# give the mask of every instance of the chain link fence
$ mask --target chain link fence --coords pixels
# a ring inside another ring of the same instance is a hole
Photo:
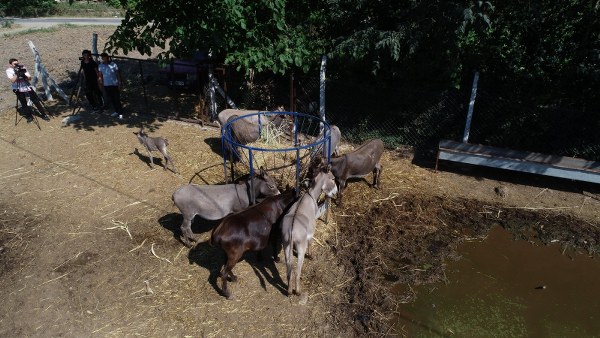
[[[238,108],[271,111],[278,108],[310,115],[319,115],[320,84],[318,72],[300,75],[282,76],[266,72],[247,75],[229,67],[198,62],[177,63],[162,65],[154,60],[141,60],[114,56],[114,61],[118,63],[125,83],[122,100],[129,112],[148,115],[208,122],[212,120],[210,105],[209,67],[213,67],[213,74],[219,85],[213,100],[217,112],[229,107],[226,97]],[[408,84],[390,85],[375,82],[359,81],[346,73],[328,70],[326,84],[326,120],[340,128],[345,141],[358,144],[370,138],[381,138],[388,148],[408,146],[434,151],[440,139],[462,140],[471,92],[471,88],[428,91],[412,88]],[[469,142],[518,150],[584,158],[600,162],[600,114],[597,106],[584,111],[564,106],[534,106],[525,99],[519,99],[510,89],[488,81],[482,73],[478,86]]]

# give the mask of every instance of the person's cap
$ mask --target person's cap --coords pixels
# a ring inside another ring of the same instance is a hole
[[[87,54],[91,54],[91,51],[86,49],[82,51],[82,55]]]
[[[106,52],[102,52],[104,53],[101,53],[101,57],[108,57],[109,56]]]

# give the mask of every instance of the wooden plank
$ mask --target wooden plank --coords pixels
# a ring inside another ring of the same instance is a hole
[[[530,153],[486,146],[469,144],[445,140],[441,140],[439,146],[438,159],[496,168],[530,173],[596,183],[600,183],[600,162],[588,161],[587,160],[536,153]]]
[[[507,158],[511,159],[550,165],[560,167],[586,170],[596,172],[600,174],[600,162],[595,162],[577,158],[543,154],[539,153],[519,151],[494,147],[488,146],[464,143],[446,140],[441,140],[439,146],[440,150],[444,150],[449,152],[466,153],[470,153],[499,158]]]

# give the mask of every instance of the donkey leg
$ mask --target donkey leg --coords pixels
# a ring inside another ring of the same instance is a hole
[[[296,283],[296,294],[300,296],[299,304],[305,305],[308,299],[307,295],[303,294],[302,293],[300,280],[301,278],[301,272],[304,260],[305,251],[306,253],[307,242],[297,244],[297,250],[298,260],[296,270],[296,277],[295,275]]]
[[[293,259],[293,244],[294,243],[290,242],[288,243],[284,243],[284,256],[286,267],[286,274],[288,286],[287,292],[288,296],[291,296],[293,292],[292,278],[292,264],[291,260]]]
[[[236,282],[237,278],[232,271],[234,266],[235,266],[241,255],[235,252],[230,256],[228,253],[228,258],[223,272],[224,276],[223,283],[223,291],[227,299],[234,299],[232,294],[227,287],[227,278],[232,282]]]
[[[192,220],[194,219],[195,215],[189,216],[184,214],[184,218],[182,223],[180,227],[181,233],[180,239],[186,246],[191,247],[193,246],[193,242],[197,241],[196,240],[191,229]]]
[[[229,299],[231,297],[231,293],[228,288],[227,283],[227,264],[224,264],[221,270],[220,275],[222,282],[222,291],[224,296]]]
[[[378,162],[372,172],[373,174],[373,188],[379,189],[377,188],[379,188],[381,172],[382,172],[382,167]]]
[[[153,157],[150,151],[148,149],[148,155],[150,160],[150,164],[151,168],[154,168]]]
[[[171,157],[167,155],[165,155],[165,171],[167,168],[167,164],[170,163],[172,167],[172,171],[175,173],[177,173],[178,172],[173,161]]]
[[[282,260],[279,257],[279,252],[281,249],[281,240],[275,234],[271,234],[269,241],[270,241],[272,252],[272,256],[274,261],[278,263]]]
[[[336,205],[340,206],[340,208],[343,204],[343,191],[345,187],[345,182],[344,182],[339,185],[336,200],[335,198]]]
[[[314,256],[311,253],[311,246],[312,240],[308,242],[306,248],[306,252],[304,256],[305,258],[309,260],[313,260]]]

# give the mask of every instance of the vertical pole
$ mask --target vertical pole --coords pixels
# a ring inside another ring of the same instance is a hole
[[[145,105],[145,109],[147,113],[148,111],[148,103],[146,90],[144,81],[144,77],[142,61],[140,60],[138,61],[140,73],[144,99]]]
[[[98,35],[97,33],[93,33],[92,40],[92,55],[96,56],[95,57],[95,61],[97,62],[99,60],[98,53],[97,43]]]
[[[323,122],[326,118],[325,113],[325,79],[326,79],[325,75],[327,58],[326,55],[323,55],[321,60],[320,77],[320,107],[319,111],[320,117]],[[321,128],[323,128],[323,126],[321,123]]]
[[[296,148],[296,171],[295,196],[297,197],[299,196],[300,188],[299,181],[300,183],[300,160],[301,158],[300,153],[300,149],[297,145]]]
[[[320,75],[320,95],[319,110],[319,114],[321,121],[326,121],[325,110],[325,79],[326,79],[325,75],[327,58],[326,55],[323,55],[321,60]],[[329,151],[330,142],[325,142],[323,148],[323,154],[329,163],[330,157],[330,149]],[[323,135],[323,139],[327,140],[327,136],[324,130],[324,126],[322,122],[320,122],[319,131],[319,135]],[[330,134],[329,139],[330,141]]]
[[[319,113],[321,121],[326,121],[325,109],[325,105],[326,99],[325,95],[326,65],[327,59],[326,55],[323,55],[321,60],[320,77],[320,94]],[[323,123],[320,123],[320,134],[323,134],[325,140],[327,140],[323,149],[328,163],[330,162],[331,152],[331,131],[330,129],[328,135],[325,135]],[[326,198],[325,202],[325,223],[328,224],[328,215],[330,198]]]
[[[221,140],[223,159],[224,181],[225,185],[226,184],[228,183],[227,174],[227,161],[226,159],[227,153],[225,145],[224,128],[222,128],[221,131]],[[230,157],[231,159],[231,155],[230,153]]]
[[[466,120],[462,143],[467,143],[468,141],[473,112],[476,96],[477,90],[477,86],[479,77],[479,73],[477,70],[474,75],[473,83],[472,88],[467,117]]]
[[[295,97],[294,78],[294,74],[292,71],[290,74],[290,104],[289,108],[291,112],[295,112],[296,111],[295,104]]]
[[[301,158],[300,153],[300,145],[298,141],[298,115],[297,113],[293,113],[294,118],[293,137],[293,144],[296,149],[296,177],[295,192],[295,196],[298,197],[300,193],[300,162]]]
[[[214,77],[213,70],[213,65],[211,62],[208,67],[209,92],[210,115],[210,120],[212,121],[216,120],[217,116],[217,107],[215,99],[215,87],[213,81]]]
[[[227,84],[227,69],[225,65],[223,65],[223,88],[225,95],[226,99],[228,97],[227,92],[228,91]],[[230,100],[226,100],[228,103],[228,105]],[[233,108],[235,107],[231,107],[229,108]]]
[[[254,193],[254,179],[255,175],[253,165],[253,156],[252,149],[248,148],[249,157],[250,171],[250,205],[254,205],[256,197]]]

